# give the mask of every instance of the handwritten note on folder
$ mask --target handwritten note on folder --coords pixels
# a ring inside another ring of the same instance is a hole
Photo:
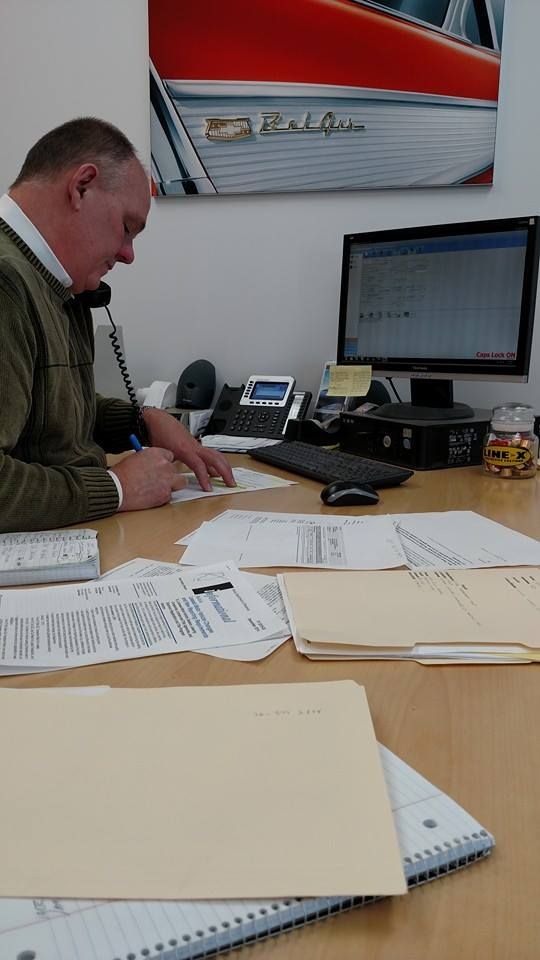
[[[407,892],[397,840],[364,689],[350,680],[322,683],[144,690],[114,689],[88,698],[44,690],[0,690],[0,754],[2,758],[0,822],[10,825],[3,837],[0,896],[147,899],[205,899],[352,894],[393,894]]]
[[[538,598],[540,579],[537,569],[517,568],[417,571],[408,571],[317,573],[287,573],[278,577],[291,621],[298,636],[318,649],[326,648],[335,652],[348,648],[371,649],[374,655],[391,650],[413,650],[419,644],[466,650],[467,646],[493,648],[511,645],[523,648],[523,653],[540,649],[540,604]]]

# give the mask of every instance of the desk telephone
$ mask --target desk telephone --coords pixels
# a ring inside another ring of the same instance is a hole
[[[247,384],[237,388],[225,385],[217,402],[211,419],[204,434],[223,434],[237,436],[283,439],[288,422],[305,418],[311,401],[311,392],[294,392],[295,380],[289,376],[278,376],[254,375],[249,377]],[[78,299],[91,308],[105,308],[112,327],[110,337],[114,353],[130,400],[141,418],[141,413],[116,334],[116,328],[109,309],[112,289],[102,281],[97,289],[79,294]]]
[[[283,439],[289,421],[306,417],[312,395],[307,391],[295,392],[295,379],[289,376],[277,376],[251,375],[245,385],[234,387],[225,384],[216,404],[210,421],[205,431],[207,435],[219,434],[236,437],[258,437],[278,440]]]

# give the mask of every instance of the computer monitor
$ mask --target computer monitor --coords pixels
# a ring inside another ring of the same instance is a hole
[[[385,404],[374,413],[397,419],[461,419],[475,414],[468,405],[453,403],[453,379],[527,382],[533,329],[539,254],[539,217],[521,217],[351,234],[344,236],[337,358],[338,364],[370,364],[376,375],[411,378],[411,404]]]

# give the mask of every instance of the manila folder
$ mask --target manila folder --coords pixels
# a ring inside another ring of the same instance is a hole
[[[332,682],[199,688],[111,689],[90,698],[38,690],[0,690],[0,731],[2,766],[0,820],[4,825],[0,896],[120,899],[231,899],[331,895],[378,895],[404,893],[406,888],[393,821],[364,689],[350,680]]]

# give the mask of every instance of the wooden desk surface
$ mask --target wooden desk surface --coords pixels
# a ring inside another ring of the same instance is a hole
[[[462,804],[496,836],[497,848],[490,859],[398,898],[366,907],[245,949],[242,956],[258,960],[414,960],[426,955],[442,960],[536,960],[540,955],[540,833],[539,826],[540,772],[537,724],[540,728],[540,666],[424,666],[413,663],[344,662],[315,664],[297,654],[290,641],[265,661],[254,664],[233,662],[195,654],[182,653],[35,676],[3,679],[1,685],[21,687],[104,684],[130,686],[205,685],[351,678],[365,686],[378,739]],[[299,485],[278,490],[196,501],[139,513],[120,515],[92,524],[99,529],[103,571],[136,556],[175,561],[183,551],[173,541],[228,507],[296,512],[330,512],[319,501],[320,485],[304,480]],[[346,508],[341,512],[390,513],[469,508],[540,539],[540,480],[504,481],[484,476],[479,467],[436,472],[418,473],[403,487],[381,491],[381,503],[375,508]],[[253,837],[254,856],[265,840],[263,824],[259,836]],[[236,463],[254,467],[250,458],[232,457]]]

